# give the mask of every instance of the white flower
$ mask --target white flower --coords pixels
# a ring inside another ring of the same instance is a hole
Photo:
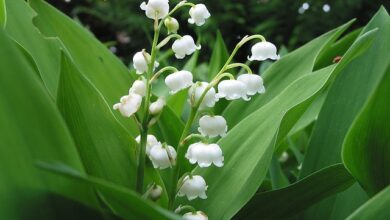
[[[133,115],[136,111],[137,112],[141,105],[142,101],[142,96],[139,95],[134,93],[130,93],[129,95],[121,97],[120,101],[121,102],[116,104],[112,107],[116,110],[118,110],[119,108],[120,113],[125,117],[129,117]]]
[[[280,55],[277,55],[277,49],[275,45],[269,42],[261,42],[257,43],[251,48],[252,56],[247,59],[251,61],[257,60],[258,61],[262,61],[268,59],[276,60],[280,59]]]
[[[218,92],[216,95],[217,98],[225,98],[228,100],[233,100],[241,98],[247,101],[251,99],[247,97],[247,88],[245,84],[243,82],[235,80],[222,80],[218,85]]]
[[[145,11],[146,16],[151,19],[155,19],[157,16],[157,19],[159,19],[163,18],[168,15],[169,11],[169,1],[167,0],[149,0],[147,4],[144,1],[140,6],[140,8]]]
[[[192,86],[189,91],[189,103],[193,105],[198,101],[208,85],[210,84],[206,82],[198,82]],[[219,100],[215,97],[216,93],[215,89],[212,86],[206,94],[201,104],[200,105],[200,109],[203,109],[207,107],[214,107],[215,103]]]
[[[221,116],[211,116],[205,115],[200,118],[198,131],[204,136],[208,136],[211,138],[218,136],[225,136],[228,128],[227,127],[227,123],[225,119]]]
[[[193,84],[193,78],[192,73],[188,71],[183,70],[171,74],[166,77],[165,80],[166,85],[171,89],[171,92],[169,93],[173,94],[177,93],[179,91],[189,87]]]
[[[183,59],[186,55],[190,55],[196,51],[201,49],[201,48],[200,44],[199,46],[196,45],[193,38],[189,35],[185,35],[179,39],[175,40],[172,46],[172,50],[173,50],[177,59]]]
[[[150,190],[148,196],[151,200],[155,201],[159,199],[161,197],[162,191],[163,191],[161,186],[157,185],[154,185]]]
[[[192,200],[198,197],[205,199],[207,198],[206,191],[208,187],[205,181],[202,176],[196,175],[191,177],[187,175],[188,176],[184,177],[182,185],[180,189],[179,188],[178,196],[182,197],[183,196],[187,196],[188,200]]]
[[[170,167],[175,164],[176,158],[176,153],[175,149],[171,146],[167,145],[167,146],[160,145],[156,145],[151,148],[149,157],[153,164],[154,168],[164,169]]]
[[[148,134],[147,137],[146,149],[146,153],[149,157],[150,153],[150,150],[155,146],[160,146],[162,145],[157,139],[154,135]],[[141,138],[139,134],[135,139],[135,141],[139,144],[140,144],[140,140]]]
[[[159,99],[158,97],[158,100],[150,104],[149,108],[149,112],[153,115],[156,115],[160,113],[165,105],[166,104],[165,99],[160,97]]]
[[[208,217],[204,212],[200,211],[195,212],[197,213],[189,212],[184,214],[183,217],[184,219],[189,220],[208,220]]]
[[[257,93],[265,93],[265,88],[263,84],[263,80],[259,75],[253,74],[243,74],[239,76],[238,76],[237,80],[242,82],[246,85],[247,89],[247,95],[253,95]]]
[[[189,161],[192,164],[198,163],[199,167],[209,167],[213,162],[216,167],[222,167],[223,165],[224,157],[223,157],[221,148],[216,144],[207,144],[200,142],[198,142],[190,145],[187,152],[185,156]]]
[[[137,80],[133,82],[132,86],[129,90],[129,94],[134,93],[139,95],[143,97],[145,96],[146,92],[146,85],[144,81],[142,80]]]
[[[198,26],[200,26],[204,24],[206,19],[210,18],[210,14],[208,10],[204,4],[197,4],[190,9],[189,13],[191,17],[188,20],[189,23],[194,24],[194,23]]]
[[[168,31],[168,33],[177,33],[178,29],[179,29],[179,25],[178,21],[174,18],[173,17],[169,17],[165,19],[164,24]]]
[[[136,70],[136,73],[140,75],[148,71],[148,61],[147,59],[150,59],[150,55],[149,54],[145,52],[139,51],[141,52],[137,52],[133,57],[133,66]],[[155,62],[154,68],[158,67],[159,65],[159,63],[157,62]],[[144,55],[144,54],[145,53],[145,56]],[[146,56],[146,58],[145,57]]]

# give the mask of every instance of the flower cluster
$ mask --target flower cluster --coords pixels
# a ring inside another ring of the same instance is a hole
[[[190,6],[188,23],[201,26],[209,19],[210,13],[204,4],[193,4],[183,0],[170,11],[168,0],[150,0],[139,5],[147,17],[154,20],[154,38],[150,54],[144,49],[136,53],[133,58],[133,66],[140,78],[133,82],[128,94],[120,99],[120,103],[115,104],[113,108],[117,110],[125,117],[134,117],[140,129],[140,135],[134,139],[139,144],[138,153],[138,162],[137,191],[143,194],[143,177],[145,157],[149,158],[155,169],[163,169],[172,168],[172,180],[171,184],[172,188],[167,190],[169,194],[169,208],[173,210],[176,197],[185,197],[189,200],[207,198],[207,183],[203,177],[189,172],[180,177],[179,172],[183,160],[187,159],[190,164],[196,165],[201,168],[206,168],[211,166],[224,167],[224,158],[222,148],[216,143],[211,143],[212,138],[223,137],[227,134],[228,128],[227,122],[223,116],[213,114],[211,110],[220,99],[233,100],[241,99],[248,102],[253,95],[265,93],[265,89],[262,78],[258,75],[253,73],[249,66],[243,63],[231,63],[236,52],[242,45],[257,38],[260,42],[254,44],[251,50],[252,54],[247,59],[251,61],[262,61],[267,59],[276,60],[280,58],[274,45],[266,40],[260,35],[246,36],[238,43],[234,51],[216,76],[209,82],[195,81],[192,73],[185,70],[178,70],[174,67],[169,66],[158,69],[160,64],[156,60],[156,52],[167,44],[171,39],[175,39],[171,47],[177,59],[182,59],[201,49],[190,35],[178,35],[179,23],[172,15],[178,9],[186,6]],[[158,119],[166,103],[166,97],[159,97],[152,103],[151,89],[153,81],[167,71],[172,72],[164,78],[165,84],[170,90],[169,94],[174,95],[181,90],[188,90],[188,102],[191,107],[191,112],[178,145],[174,147],[166,143],[159,142],[154,135],[148,133],[149,129]],[[208,219],[207,215],[201,211],[196,211],[192,206],[178,206],[175,212],[179,213],[187,209],[191,211],[182,215],[186,219]],[[147,191],[148,197],[154,200],[158,199],[163,192],[162,187],[153,183],[151,188]],[[244,68],[247,72],[236,77],[228,71],[237,67]],[[164,25],[169,35],[158,43],[160,31]],[[191,125],[198,120],[198,133],[191,133]]]

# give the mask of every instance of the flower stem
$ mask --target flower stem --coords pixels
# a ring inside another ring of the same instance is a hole
[[[151,51],[151,55],[150,62],[148,65],[148,70],[146,80],[146,86],[147,84],[143,113],[143,118],[141,124],[141,130],[140,134],[141,138],[140,144],[140,148],[138,156],[137,172],[136,187],[136,191],[141,194],[143,193],[144,175],[146,155],[146,148],[148,131],[149,117],[149,110],[151,91],[151,86],[149,82],[153,74],[154,64],[156,59],[157,45],[158,40],[159,36],[159,32],[161,27],[158,23],[158,19],[156,17],[154,24],[154,36]]]

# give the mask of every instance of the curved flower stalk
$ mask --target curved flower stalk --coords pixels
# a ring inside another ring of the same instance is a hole
[[[136,189],[139,194],[147,194],[146,198],[156,200],[161,197],[161,193],[168,191],[169,203],[168,208],[174,211],[176,197],[185,196],[188,200],[199,199],[207,199],[207,181],[202,176],[189,173],[179,176],[184,159],[204,169],[210,166],[215,166],[220,168],[224,166],[223,146],[211,142],[210,138],[221,137],[225,136],[228,130],[228,124],[222,116],[213,115],[211,108],[221,99],[231,100],[242,99],[249,102],[251,96],[264,93],[265,89],[262,78],[252,72],[251,68],[243,63],[232,63],[234,56],[243,45],[253,40],[261,40],[251,48],[252,55],[247,59],[260,61],[266,59],[279,60],[276,48],[272,43],[267,42],[263,36],[259,35],[246,36],[237,44],[224,65],[213,79],[209,82],[194,82],[193,74],[189,71],[179,70],[172,66],[167,66],[157,70],[158,66],[156,59],[157,51],[169,43],[171,39],[175,39],[171,46],[177,59],[182,59],[200,49],[201,45],[196,45],[193,37],[189,35],[181,35],[177,33],[179,29],[179,23],[173,16],[174,12],[185,7],[190,7],[188,22],[200,26],[204,24],[210,16],[210,12],[204,4],[194,4],[183,0],[169,11],[169,0],[150,0],[141,4],[141,8],[147,17],[154,20],[154,29],[153,42],[149,53],[145,50],[136,53],[133,58],[133,66],[140,78],[132,84],[128,95],[122,97],[119,103],[114,105],[114,109],[118,109],[124,117],[134,117],[139,126],[140,134],[135,140],[139,145],[137,159],[137,174]],[[190,106],[190,113],[177,146],[172,146],[167,143],[161,143],[156,137],[149,133],[149,128],[157,122],[166,102],[166,97],[159,97],[152,102],[151,92],[152,82],[160,77],[164,77],[165,84],[170,90],[170,95],[174,95],[179,91],[188,89],[188,102]],[[172,173],[171,183],[167,183],[171,188],[165,190],[153,183],[148,183],[151,188],[144,192],[144,183],[145,161],[148,157],[155,169],[170,169]],[[190,211],[183,214],[184,219],[208,219],[206,214],[187,205],[177,207],[176,212],[180,213],[185,210]],[[244,68],[246,73],[237,77],[228,72],[231,68]],[[191,133],[191,128],[196,120],[199,120],[199,134]],[[168,36],[159,42],[160,32],[164,26],[167,30]],[[169,72],[166,77],[162,75]]]

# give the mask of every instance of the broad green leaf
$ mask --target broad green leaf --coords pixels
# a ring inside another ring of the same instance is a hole
[[[342,164],[336,164],[320,170],[284,188],[261,193],[257,193],[235,217],[235,219],[286,219],[290,218],[319,201],[329,196],[346,189],[352,185],[355,181]]]
[[[267,90],[264,95],[257,95],[253,97],[250,102],[240,101],[234,101],[226,108],[223,114],[227,121],[230,128],[235,126],[246,117],[272,100],[282,92],[293,82],[300,77],[311,74],[317,57],[323,48],[334,41],[350,26],[351,22],[346,24],[317,38],[300,48],[288,54],[284,57],[270,66],[264,74],[262,75],[264,79],[264,84]]]
[[[6,0],[7,16],[7,24],[5,30],[9,36],[13,39],[30,54],[38,69],[40,76],[50,95],[55,99],[57,90],[60,67],[60,55],[59,42],[55,39],[45,39],[34,25],[33,26],[32,20],[35,13],[28,5],[25,1],[19,0]]]
[[[181,218],[175,214],[164,209],[158,206],[154,203],[148,200],[143,198],[135,192],[124,187],[111,183],[99,178],[85,175],[63,164],[56,164],[40,163],[39,166],[44,169],[53,172],[58,175],[84,183],[86,183],[94,187],[98,192],[104,202],[106,202],[110,209],[117,215],[123,219],[130,220],[136,219],[165,220],[180,220]]]
[[[365,220],[369,219],[382,220],[386,220],[390,219],[390,212],[389,208],[390,200],[390,186],[388,186],[373,197],[365,203],[350,215],[347,219],[348,220]]]
[[[347,132],[349,128],[369,96],[374,91],[388,66],[389,58],[387,55],[390,48],[390,44],[387,40],[390,35],[390,18],[383,7],[374,17],[372,21],[362,30],[361,36],[371,30],[378,29],[373,41],[371,47],[345,67],[332,85],[320,113],[312,135],[308,150],[306,154],[301,173],[302,178],[318,170],[330,165],[341,162],[341,147]],[[327,199],[309,210],[306,214],[306,219],[343,219],[361,204],[365,201],[366,197],[362,189],[355,185],[345,192]]]
[[[79,219],[93,218],[100,219],[92,212],[65,198],[70,198],[85,202],[90,206],[98,207],[95,195],[86,189],[82,194],[80,188],[65,180],[54,179],[49,176],[43,176],[35,166],[36,160],[60,161],[81,173],[85,172],[76,148],[69,132],[61,116],[31,65],[13,41],[7,37],[5,32],[0,28],[0,110],[1,114],[0,121],[0,138],[1,142],[0,153],[0,219],[14,220],[21,219],[56,219],[59,212],[62,218]]]
[[[214,78],[214,77],[219,71],[225,63],[229,56],[229,54],[226,46],[223,39],[222,35],[220,31],[217,31],[217,33],[215,43],[212,49],[213,52],[212,52],[209,64],[209,71],[208,69],[209,74],[209,78],[210,80]]]
[[[3,29],[6,25],[7,19],[6,7],[5,4],[5,0],[0,0],[0,25]]]
[[[289,185],[290,184],[289,181],[283,172],[283,171],[278,160],[277,155],[274,154],[274,156],[272,158],[269,170],[269,173],[272,184],[272,189],[278,189]]]
[[[354,177],[370,195],[374,195],[390,184],[390,117],[389,113],[390,109],[389,101],[390,87],[390,65],[386,73],[381,80],[380,84],[362,111],[356,119],[348,133],[343,145],[342,154],[343,162]]]
[[[264,106],[247,117],[237,125],[224,137],[218,142],[223,149],[225,160],[225,164],[222,169],[213,167],[206,169],[196,168],[195,173],[203,176],[209,184],[208,193],[208,199],[195,201],[194,203],[197,208],[203,210],[213,219],[229,219],[251,198],[260,185],[264,177],[270,163],[276,139],[278,135],[278,130],[284,118],[290,111],[295,113],[303,105],[307,105],[326,84],[328,80],[331,76],[335,77],[352,59],[356,58],[356,53],[361,54],[371,42],[375,32],[371,32],[360,37],[358,41],[352,46],[343,59],[338,65],[325,68],[299,78],[290,85],[286,87],[284,91]]]

